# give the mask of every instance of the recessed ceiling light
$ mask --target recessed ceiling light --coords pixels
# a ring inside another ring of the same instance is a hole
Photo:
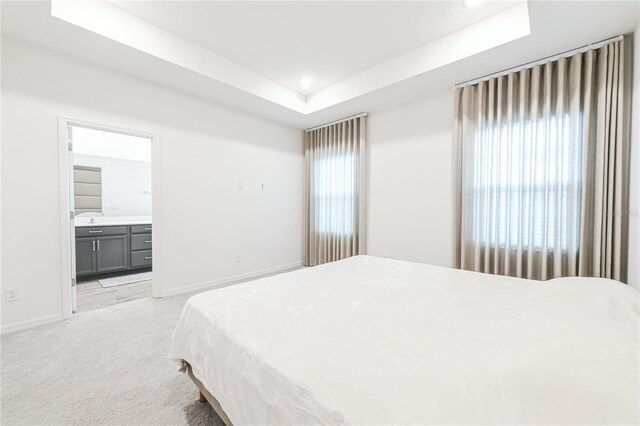
[[[312,79],[308,77],[305,77],[300,79],[300,83],[302,87],[303,90],[308,90],[310,87],[313,81]]]
[[[463,5],[468,8],[471,8],[476,7],[481,4],[483,0],[463,0]]]

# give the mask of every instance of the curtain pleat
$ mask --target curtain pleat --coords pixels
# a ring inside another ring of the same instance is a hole
[[[544,280],[564,276],[593,276],[624,280],[625,238],[626,202],[623,127],[623,40],[594,49],[457,89],[455,95],[454,152],[456,203],[455,265],[460,268],[489,273]]]
[[[351,119],[310,131],[305,133],[305,155],[306,171],[305,194],[305,265],[313,266],[365,253],[365,138],[366,116]]]

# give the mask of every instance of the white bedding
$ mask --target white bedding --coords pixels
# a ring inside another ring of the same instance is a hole
[[[495,276],[407,262],[363,256],[202,293],[189,299],[175,331],[169,357],[189,361],[197,378],[212,392],[234,424],[639,424],[639,293],[624,284],[602,279],[568,278],[541,282]]]

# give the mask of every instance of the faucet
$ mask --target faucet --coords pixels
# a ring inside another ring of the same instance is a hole
[[[95,216],[91,215],[90,218],[90,222],[88,223],[95,223]]]

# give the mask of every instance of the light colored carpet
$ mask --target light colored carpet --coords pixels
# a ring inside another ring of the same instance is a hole
[[[103,288],[135,283],[139,282],[152,280],[153,277],[152,272],[141,273],[121,276],[109,278],[99,279],[98,281]]]
[[[160,299],[146,298],[78,314],[66,321],[1,337],[1,401],[0,422],[4,425],[224,425],[209,405],[197,402],[198,390],[186,374],[178,372],[178,364],[167,359],[171,335],[187,296]]]

